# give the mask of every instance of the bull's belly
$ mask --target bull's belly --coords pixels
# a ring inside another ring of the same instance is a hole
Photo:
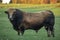
[[[31,26],[24,29],[28,30],[27,29],[37,30],[41,29],[44,25],[31,25]]]

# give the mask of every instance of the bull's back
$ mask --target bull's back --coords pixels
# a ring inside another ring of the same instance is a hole
[[[24,21],[28,22],[29,23],[34,23],[32,24],[36,23],[40,22],[40,23],[44,20],[44,16],[42,14],[38,13],[33,13],[29,14],[29,16],[24,16]]]
[[[41,23],[51,15],[53,15],[48,11],[42,11],[44,12],[36,13],[29,13],[28,15],[24,16],[24,21],[28,22],[29,23],[34,23],[32,24],[36,23],[40,23],[39,22]]]

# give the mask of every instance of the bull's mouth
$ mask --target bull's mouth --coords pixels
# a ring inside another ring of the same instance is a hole
[[[13,18],[8,18],[12,21],[13,21]]]

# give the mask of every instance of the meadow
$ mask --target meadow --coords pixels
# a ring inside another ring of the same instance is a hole
[[[0,4],[0,40],[60,40],[60,4],[45,4],[47,5],[43,4],[43,5],[38,4],[34,5],[30,4],[31,5],[27,4],[25,5],[23,4],[19,5],[21,4],[15,4],[17,5],[11,4],[8,5],[4,4]],[[53,12],[55,16],[55,26],[54,24],[55,37],[47,37],[47,33],[45,29],[44,28],[44,27],[40,29],[38,33],[37,33],[33,30],[26,30],[23,36],[19,35],[21,36],[18,36],[16,31],[12,28],[12,25],[9,21],[7,15],[3,12],[9,8],[11,8],[11,7],[20,9],[21,10],[27,12],[38,12],[44,10],[49,10],[53,11]]]

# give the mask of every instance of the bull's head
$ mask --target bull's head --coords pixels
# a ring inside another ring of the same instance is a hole
[[[6,11],[4,12],[9,16],[7,17],[11,20],[13,20],[15,16],[15,12],[16,10],[11,8]]]

